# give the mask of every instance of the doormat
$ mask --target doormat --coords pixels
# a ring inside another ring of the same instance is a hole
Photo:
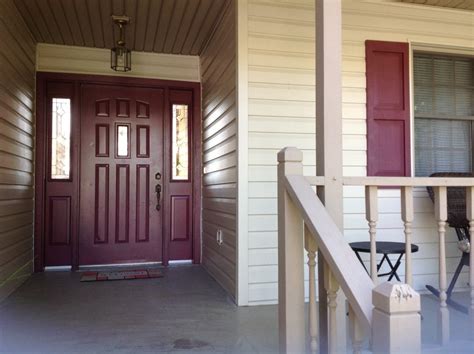
[[[82,273],[80,281],[83,282],[101,281],[116,280],[129,280],[136,279],[159,278],[164,276],[158,269],[146,269],[144,270],[134,270],[112,271],[86,272]]]

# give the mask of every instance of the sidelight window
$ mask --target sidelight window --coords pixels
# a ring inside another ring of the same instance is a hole
[[[60,180],[66,180],[70,179],[71,151],[71,100],[67,98],[53,98],[52,101],[51,137],[51,179]]]
[[[189,180],[189,162],[188,158],[189,152],[189,128],[188,105],[178,104],[173,104],[172,109],[172,180]]]

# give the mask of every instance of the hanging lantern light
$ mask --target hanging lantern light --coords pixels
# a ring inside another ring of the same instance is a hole
[[[111,49],[111,68],[116,71],[126,72],[131,70],[131,50],[125,46],[125,41],[124,37],[125,27],[130,21],[129,16],[117,16],[113,15],[112,18],[114,22],[119,28],[119,38],[116,43],[116,46]]]

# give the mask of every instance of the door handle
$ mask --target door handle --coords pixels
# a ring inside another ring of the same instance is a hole
[[[162,188],[160,184],[157,184],[155,187],[155,191],[157,199],[156,210],[158,210],[158,212],[161,208],[161,192]]]

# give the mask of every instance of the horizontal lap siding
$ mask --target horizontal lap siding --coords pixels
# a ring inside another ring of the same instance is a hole
[[[277,299],[277,222],[276,153],[285,146],[295,146],[303,150],[305,175],[315,175],[315,109],[314,0],[287,1],[267,0],[249,0],[249,212],[249,304],[275,303]],[[425,7],[343,1],[343,113],[343,173],[347,176],[365,176],[367,163],[366,154],[366,112],[365,39],[374,40],[425,43],[444,46],[474,48],[474,36],[472,31],[473,13]],[[433,206],[424,189],[415,192],[416,211],[413,240],[420,246],[420,251],[414,254],[414,283],[417,290],[423,290],[426,283],[437,286],[438,266],[436,226],[433,215]],[[345,235],[348,241],[368,239],[363,188],[346,187],[344,191]],[[400,194],[394,190],[380,191],[378,234],[379,239],[402,241],[404,237],[400,215]],[[454,235],[448,234],[448,277],[453,273],[459,258]],[[459,286],[466,286],[466,276],[460,277]],[[403,264],[399,274],[404,274]]]
[[[237,256],[236,223],[237,148],[236,128],[236,68],[235,15],[234,2],[230,2],[221,21],[200,58],[201,62],[203,109],[203,162],[204,166],[203,185],[203,265],[214,278],[235,298],[236,294],[236,260]],[[220,228],[223,233],[223,244],[219,246],[216,240],[216,233]]]
[[[34,111],[35,43],[22,20],[12,1],[2,1],[0,5],[0,38],[2,38],[0,54],[0,302],[4,299],[32,273],[33,250],[33,157]]]
[[[303,150],[304,160],[304,172],[309,175],[315,175],[315,111],[314,16],[313,1],[271,1],[249,0],[248,32],[249,96],[249,177],[249,217],[248,221],[249,305],[257,304],[276,303],[277,299],[278,257],[277,250],[277,171],[276,164],[278,151],[285,146],[295,146]]]

